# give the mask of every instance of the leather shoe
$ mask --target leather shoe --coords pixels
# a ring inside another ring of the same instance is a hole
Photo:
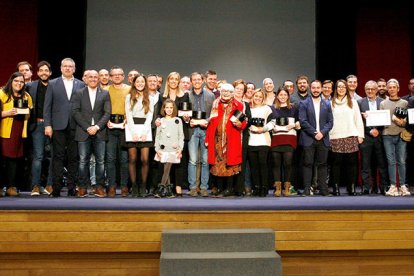
[[[87,190],[84,188],[78,188],[77,195],[77,197],[85,197],[89,194],[87,194]]]
[[[223,192],[223,196],[225,197],[234,196],[234,192],[231,190],[227,189]]]
[[[68,197],[72,197],[77,196],[77,193],[75,189],[69,189],[67,193],[67,194]]]
[[[362,193],[364,195],[369,195],[370,194],[369,190],[364,189]]]

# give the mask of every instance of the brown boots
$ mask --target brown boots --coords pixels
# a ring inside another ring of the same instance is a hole
[[[284,194],[286,196],[290,196],[291,194],[290,195],[291,182],[285,182],[284,185],[284,191],[285,189]]]
[[[274,192],[274,196],[279,197],[282,195],[282,183],[280,181],[276,181],[274,184],[275,191]],[[284,182],[284,195],[286,196],[290,196],[290,192],[291,182]]]
[[[274,196],[279,197],[281,196],[282,192],[282,183],[280,181],[276,181],[274,184],[275,189],[274,194]]]

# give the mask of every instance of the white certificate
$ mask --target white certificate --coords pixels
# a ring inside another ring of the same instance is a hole
[[[129,125],[127,124],[125,128],[125,138],[127,142],[133,142],[133,133],[136,133],[138,136],[145,135],[145,140],[140,140],[137,142],[148,142],[152,141],[152,135],[151,128],[148,129],[148,126],[147,126],[143,124],[135,124]]]
[[[366,111],[367,116],[366,121],[366,126],[387,126],[391,125],[391,119],[390,110],[386,109],[386,110]]]
[[[410,124],[414,124],[414,108],[409,108],[408,110],[407,108],[408,114],[408,123]]]
[[[178,157],[176,152],[161,152],[161,158],[157,155],[159,154],[155,154],[154,160],[158,161],[162,163],[180,163],[181,159]]]
[[[16,108],[17,112],[17,114],[28,114],[30,113],[30,109],[28,108]]]

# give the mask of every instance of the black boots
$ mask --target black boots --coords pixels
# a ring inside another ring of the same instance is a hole
[[[334,184],[333,187],[333,195],[336,196],[340,196],[340,191],[339,186],[338,184]]]
[[[348,188],[348,194],[351,196],[356,196],[355,185],[354,183],[353,183],[349,185]]]

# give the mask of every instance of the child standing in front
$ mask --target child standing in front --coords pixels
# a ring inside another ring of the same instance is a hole
[[[157,128],[155,142],[155,149],[156,153],[155,160],[159,161],[164,164],[163,175],[156,194],[156,197],[174,197],[174,194],[172,190],[173,185],[170,180],[170,172],[171,168],[174,163],[180,163],[184,144],[184,138],[183,127],[181,119],[177,117],[177,108],[174,102],[170,99],[166,99],[163,103],[161,110],[161,114],[164,118],[161,118],[161,124]],[[176,191],[177,195],[181,195],[181,187],[182,179],[179,179],[175,178],[176,184]]]

